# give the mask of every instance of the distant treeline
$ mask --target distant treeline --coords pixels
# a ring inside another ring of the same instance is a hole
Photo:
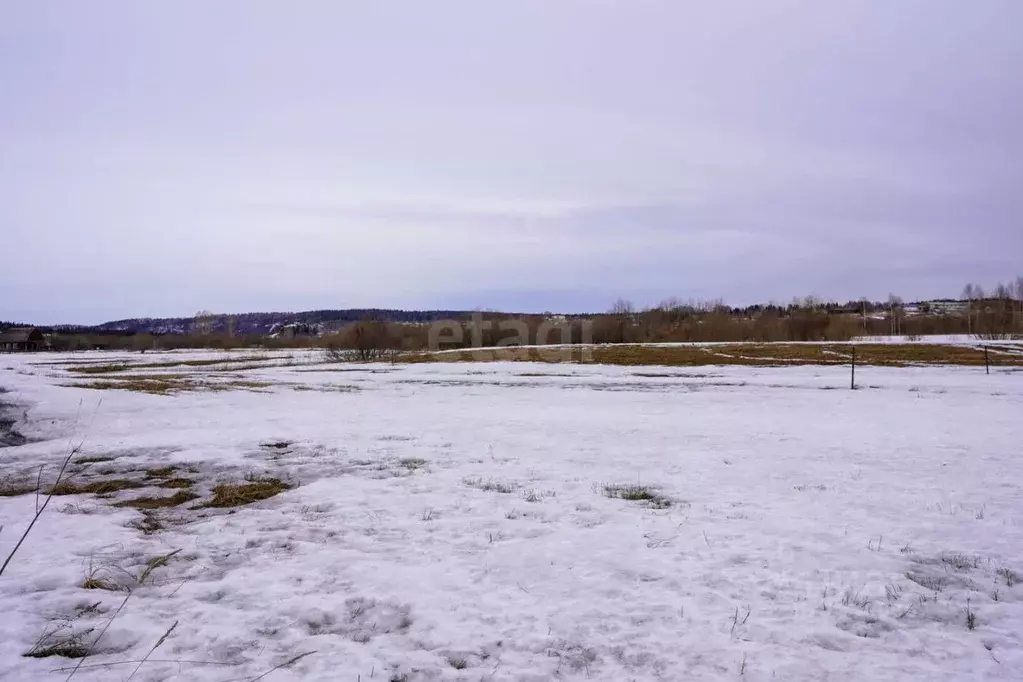
[[[325,334],[269,337],[264,335],[190,334],[147,334],[127,331],[100,333],[61,328],[45,330],[51,349],[63,351],[98,349],[145,351],[163,349],[198,348],[230,349],[249,347],[274,348],[328,347],[355,351],[367,360],[388,351],[545,343],[592,343],[846,341],[858,336],[958,334],[971,334],[983,338],[1001,338],[1023,334],[1023,301],[988,298],[965,304],[959,312],[910,312],[902,305],[854,311],[807,306],[768,307],[754,311],[705,306],[664,306],[638,311],[622,302],[606,314],[571,317],[478,313],[449,318],[446,324],[388,322],[372,317],[350,323],[338,331]]]
[[[116,335],[143,334],[170,335],[221,334],[231,336],[264,336],[273,333],[275,328],[294,325],[309,327],[324,332],[338,331],[351,323],[366,320],[376,320],[390,323],[421,324],[441,320],[468,320],[477,311],[455,310],[436,310],[414,311],[395,309],[339,309],[296,312],[264,312],[233,314],[218,314],[202,311],[190,317],[154,318],[131,318],[105,322],[97,325],[66,325],[44,326],[21,322],[0,322],[0,329],[35,326],[45,333]],[[742,307],[728,306],[720,301],[683,303],[673,298],[655,307],[670,309],[688,309],[694,311],[716,310],[739,316],[750,316],[762,313],[784,313],[794,308],[810,306],[835,314],[845,312],[862,312],[873,313],[888,309],[889,303],[871,301],[825,302],[807,298],[787,305],[761,304]],[[552,317],[555,313],[527,314],[487,310],[485,314],[519,318],[533,316]],[[594,319],[606,313],[571,314],[573,319]]]
[[[752,342],[847,341],[859,336],[905,335],[910,336],[968,334],[990,339],[1023,336],[1023,299],[986,299],[966,303],[955,312],[929,310],[923,313],[894,302],[886,308],[837,309],[816,305],[766,306],[760,309],[735,310],[724,306],[663,305],[639,311],[622,301],[606,314],[583,317],[566,317],[556,327],[544,316],[511,316],[488,313],[460,323],[460,330],[438,334],[436,328],[389,323],[378,320],[366,320],[350,325],[340,333],[322,337],[318,342],[334,349],[354,351],[358,359],[369,359],[390,350],[454,349],[487,346],[560,343]]]

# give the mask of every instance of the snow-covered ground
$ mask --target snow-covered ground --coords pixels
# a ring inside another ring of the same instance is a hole
[[[264,680],[1018,680],[1023,669],[1023,452],[1023,372],[969,368],[861,368],[855,392],[843,367],[644,368],[530,364],[318,365],[310,353],[274,353],[277,365],[225,371],[223,366],[152,368],[144,372],[207,377],[197,390],[168,395],[64,387],[74,380],[51,356],[0,356],[0,400],[25,407],[14,427],[35,442],[0,449],[0,478],[52,481],[70,443],[85,442],[77,458],[113,458],[73,467],[72,482],[125,478],[154,484],[144,470],[172,466],[193,484],[198,500],[157,512],[163,529],[146,528],[141,511],[110,504],[171,489],[123,490],[104,500],[93,495],[56,496],[0,579],[0,679],[64,680],[77,659],[23,657],[23,653],[71,639],[92,651],[73,680],[125,680],[176,622],[132,680],[252,680],[284,663]],[[217,482],[244,482],[246,475],[279,477],[295,487],[273,498],[231,510],[201,507]],[[0,498],[0,562],[31,520],[37,500],[32,494]],[[226,354],[173,353],[137,355],[77,354],[77,361],[161,362]],[[607,497],[605,485],[649,486],[671,506]],[[122,591],[82,588],[89,575]]]

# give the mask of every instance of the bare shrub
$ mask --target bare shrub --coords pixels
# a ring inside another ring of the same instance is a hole
[[[979,566],[979,559],[965,555],[966,554],[955,552],[945,553],[940,556],[940,561],[947,566],[957,572],[967,572]]]
[[[402,347],[402,339],[384,322],[377,320],[363,320],[350,325],[339,334],[330,338],[325,349],[326,359],[331,362],[369,362],[382,359]]]
[[[1023,580],[1019,574],[1006,567],[1002,567],[996,571],[998,576],[1004,579],[1007,587],[1011,588]]]
[[[966,625],[968,630],[972,631],[976,629],[977,622],[976,615],[972,608],[970,599],[968,597],[967,602],[967,606],[965,607]]]

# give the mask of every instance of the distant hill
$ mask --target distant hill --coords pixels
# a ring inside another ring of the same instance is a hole
[[[443,319],[457,319],[470,315],[470,311],[437,310],[419,311],[373,309],[346,309],[342,310],[320,310],[297,312],[267,312],[232,314],[216,314],[200,317],[150,318],[125,319],[106,322],[87,329],[97,332],[122,332],[164,334],[184,334],[194,331],[202,324],[208,333],[225,333],[230,331],[239,336],[254,335],[268,335],[276,328],[293,324],[307,325],[323,332],[335,330],[355,321],[372,318],[390,322],[425,323]]]

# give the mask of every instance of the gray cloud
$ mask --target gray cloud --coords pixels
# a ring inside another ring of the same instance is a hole
[[[813,293],[830,297],[955,295],[966,281],[1010,277],[1023,270],[1018,179],[1023,176],[1023,46],[1016,35],[1023,8],[1016,0],[867,2],[782,0],[721,5],[667,1],[479,3],[465,0],[419,4],[311,2],[295,7],[256,2],[148,4],[109,1],[56,7],[27,2],[5,9],[0,29],[0,227],[6,259],[0,274],[0,318],[87,322],[127,315],[187,314],[199,308],[226,310],[360,306],[486,306],[527,310],[603,308],[620,295],[648,304],[668,296],[718,297],[740,302]]]

